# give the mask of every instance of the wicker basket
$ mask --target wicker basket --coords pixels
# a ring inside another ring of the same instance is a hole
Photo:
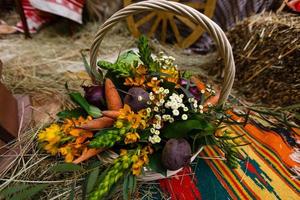
[[[113,15],[103,24],[101,26],[98,32],[96,33],[95,38],[91,47],[90,56],[90,63],[91,67],[95,70],[97,69],[96,61],[99,47],[106,33],[116,24],[120,21],[126,19],[130,15],[137,14],[142,12],[151,11],[163,11],[170,12],[174,14],[184,16],[188,18],[195,23],[201,25],[203,29],[207,31],[214,40],[221,56],[224,60],[225,67],[224,68],[224,78],[221,91],[220,96],[218,103],[220,105],[224,103],[227,99],[230,93],[234,81],[235,71],[235,67],[233,55],[231,46],[225,34],[217,24],[207,17],[196,10],[190,7],[176,2],[163,0],[149,0],[132,4],[120,10]],[[141,175],[138,179],[144,181],[149,181],[161,179],[165,177],[158,173],[145,170],[145,174]],[[114,152],[110,151],[106,151],[102,156],[101,154],[101,159],[106,162],[111,162],[119,155]],[[169,177],[176,174],[181,169],[174,171],[168,171],[167,176]],[[202,148],[194,154],[191,160],[192,162],[195,158],[201,152]],[[92,79],[95,77],[91,77]]]

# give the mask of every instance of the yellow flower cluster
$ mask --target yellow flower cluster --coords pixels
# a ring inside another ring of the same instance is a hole
[[[177,84],[179,79],[179,72],[176,68],[175,66],[171,67],[166,69],[161,68],[161,73],[169,75],[167,76],[162,76],[162,78],[163,78],[169,82],[171,82]]]
[[[130,129],[130,128],[135,129],[145,129],[147,126],[146,121],[148,116],[146,115],[145,114],[145,110],[143,109],[138,112],[139,113],[134,113],[129,105],[125,104],[123,109],[120,110],[120,114],[116,123],[115,122],[115,126],[118,128],[121,128],[125,126]]]
[[[58,124],[52,124],[52,125],[44,130],[39,132],[38,137],[38,141],[40,142],[44,142],[45,144],[43,148],[49,153],[53,155],[57,154],[58,150],[58,143],[60,142],[63,135],[61,128]]]
[[[143,86],[146,80],[147,68],[145,66],[141,65],[140,65],[136,68],[134,68],[133,73],[134,73],[134,77],[127,77],[125,80],[125,81],[124,85],[131,86]]]
[[[120,129],[124,127],[128,130],[130,131],[126,133],[125,138],[125,144],[133,143],[137,142],[140,138],[139,134],[135,130],[138,129],[142,130],[146,128],[148,126],[146,122],[147,122],[147,118],[149,117],[147,111],[144,109],[140,110],[138,113],[134,113],[131,109],[129,105],[125,104],[123,109],[120,110],[120,114],[116,122],[115,123],[115,127]]]
[[[65,157],[65,162],[71,162],[77,157],[81,155],[84,150],[87,150],[87,144],[86,140],[93,137],[93,132],[78,128],[83,124],[92,119],[90,116],[86,119],[79,117],[78,119],[72,118],[74,119],[66,119],[62,125],[54,124],[50,125],[49,127],[42,131],[38,135],[38,141],[42,144],[44,149],[49,153],[53,155],[58,154],[58,153]]]
[[[133,155],[132,158],[133,163],[132,168],[132,173],[137,176],[141,174],[142,169],[144,165],[149,163],[149,159],[148,155],[153,153],[153,149],[149,146],[145,146],[141,151],[139,155]]]

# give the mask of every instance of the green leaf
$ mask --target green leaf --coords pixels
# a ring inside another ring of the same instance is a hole
[[[48,184],[38,184],[40,185],[36,185],[28,188],[14,195],[10,200],[26,200],[30,199],[37,194],[43,190],[48,187]]]
[[[102,116],[101,110],[98,108],[89,104],[85,98],[79,93],[78,92],[74,92],[69,94],[72,100],[80,106],[90,115],[95,118],[98,118]]]
[[[98,61],[97,65],[101,68],[107,70],[108,70],[108,72],[116,74],[120,76],[127,77],[131,75],[131,69],[132,71],[131,64],[122,62],[112,63],[105,61]]]
[[[123,199],[125,200],[132,199],[132,197],[135,191],[136,187],[136,176],[132,175],[132,173],[130,172],[124,177],[123,188]]]
[[[6,197],[8,200],[8,197],[16,193],[26,189],[32,185],[18,184],[20,185],[12,186],[14,187],[9,187],[3,190],[0,194],[0,200],[1,198],[2,197]]]
[[[205,120],[193,119],[189,119],[191,120],[181,121],[177,121],[171,124],[168,124],[162,131],[162,135],[167,138],[180,138],[188,136],[189,132],[190,132],[194,130],[204,130],[209,126],[207,122]]]
[[[90,67],[90,66],[86,58],[86,55],[82,52],[85,50],[81,50],[80,52],[82,57],[83,62],[87,73],[88,73],[90,77],[95,77],[95,80],[100,83],[102,83],[103,79],[103,75],[102,72],[98,72],[98,71]]]
[[[71,163],[60,163],[50,168],[51,171],[56,172],[68,172],[79,171],[83,169],[81,166]]]
[[[71,189],[69,197],[69,200],[74,200],[75,198],[75,188],[76,184],[75,183],[71,185]]]
[[[188,70],[185,70],[183,74],[182,73],[182,78],[189,80],[193,75],[193,72]]]
[[[138,43],[139,55],[140,59],[144,64],[145,65],[149,67],[153,62],[153,60],[151,56],[151,50],[148,44],[148,38],[143,35],[139,37]]]
[[[98,167],[97,167],[93,169],[89,175],[87,179],[87,181],[86,192],[88,193],[92,192],[95,185],[100,172],[100,168]]]
[[[141,61],[139,57],[134,51],[130,50],[131,51],[128,51],[120,55],[117,60],[116,63],[120,63],[121,62],[129,64],[133,64],[135,62],[141,63]]]
[[[77,118],[81,116],[86,117],[87,115],[87,114],[84,109],[80,108],[75,108],[71,110],[65,110],[58,113],[57,112],[57,116],[61,119],[72,118]]]
[[[166,177],[167,175],[167,169],[162,165],[161,158],[162,151],[158,151],[153,154],[151,156],[150,154],[149,163],[147,167],[153,171],[161,174]]]

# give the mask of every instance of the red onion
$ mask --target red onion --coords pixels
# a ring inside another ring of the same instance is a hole
[[[84,98],[91,104],[101,109],[104,109],[105,107],[105,98],[104,91],[103,87],[99,85],[94,85],[96,86],[82,86],[85,92]]]

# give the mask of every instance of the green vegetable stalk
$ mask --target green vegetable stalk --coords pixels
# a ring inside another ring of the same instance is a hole
[[[122,140],[124,135],[126,132],[126,128],[121,128],[123,129],[115,129],[103,130],[99,132],[98,131],[98,136],[97,136],[90,142],[89,147],[94,148],[109,148],[113,146],[114,146],[115,143],[120,141]]]
[[[93,191],[89,197],[89,200],[99,200],[104,198],[110,191],[113,185],[115,184],[123,178],[126,174],[126,173],[131,166],[132,164],[132,160],[129,155],[125,155],[115,160],[113,165],[106,171],[104,176],[100,183],[94,192]]]

